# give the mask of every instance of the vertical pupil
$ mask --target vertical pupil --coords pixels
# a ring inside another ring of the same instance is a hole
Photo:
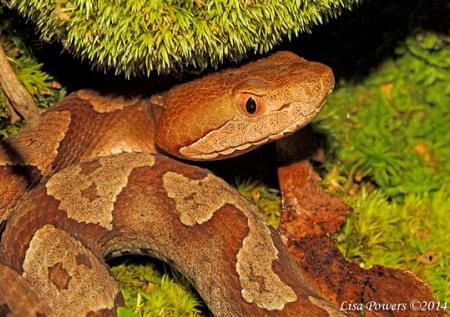
[[[246,102],[246,111],[250,114],[252,114],[256,112],[257,107],[255,99],[253,97],[249,97]]]

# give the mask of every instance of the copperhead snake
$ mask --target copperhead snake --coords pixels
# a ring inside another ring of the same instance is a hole
[[[321,109],[334,85],[333,73],[327,66],[305,60],[290,52],[278,52],[268,57],[238,68],[224,70],[174,87],[166,92],[149,98],[105,96],[90,90],[82,90],[71,94],[56,104],[41,117],[40,122],[25,129],[0,144],[0,263],[0,316],[114,316],[118,305],[123,303],[121,295],[103,259],[125,251],[150,255],[168,262],[190,279],[214,316],[327,316],[339,314],[307,286],[277,233],[267,225],[264,218],[230,186],[207,170],[182,163],[166,155],[189,160],[215,160],[235,156],[294,132],[311,121]]]

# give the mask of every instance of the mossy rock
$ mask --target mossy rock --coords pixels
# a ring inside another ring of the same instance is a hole
[[[257,0],[215,0],[211,1],[197,0],[190,1],[174,0],[40,0],[0,0],[4,4],[17,10],[36,24],[44,40],[57,40],[70,52],[90,62],[100,69],[112,69],[127,76],[131,75],[148,74],[153,70],[162,73],[180,71],[188,67],[201,69],[210,66],[215,67],[227,59],[238,60],[250,52],[259,53],[266,52],[283,39],[302,32],[310,31],[312,27],[338,15],[345,8],[349,8],[361,0],[325,0],[313,1],[299,0],[279,1]]]

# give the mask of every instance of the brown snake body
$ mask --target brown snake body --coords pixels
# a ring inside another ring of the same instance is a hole
[[[0,150],[0,263],[0,316],[114,316],[117,306],[122,304],[122,297],[103,259],[125,251],[145,253],[168,262],[189,278],[215,316],[326,316],[338,314],[306,285],[299,270],[274,230],[270,229],[261,215],[229,185],[206,170],[184,164],[158,153],[167,153],[184,159],[199,160],[221,159],[246,152],[260,145],[294,132],[312,120],[322,107],[334,84],[331,70],[322,64],[309,62],[289,52],[279,52],[265,59],[234,69],[225,70],[173,88],[167,92],[147,99],[102,96],[92,91],[83,90],[69,95],[44,114],[38,124],[27,128],[2,143]]]

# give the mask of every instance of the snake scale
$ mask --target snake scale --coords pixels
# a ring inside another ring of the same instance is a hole
[[[173,157],[189,160],[217,160],[237,155],[294,132],[311,121],[321,109],[334,85],[333,73],[327,66],[305,60],[290,52],[280,52],[238,68],[226,69],[174,87],[166,92],[147,98],[102,95],[88,89],[70,94],[42,115],[39,122],[2,142],[0,150],[0,316],[114,316],[123,299],[103,259],[125,252],[150,255],[168,262],[190,279],[214,316],[326,316],[339,314],[309,288],[276,232],[267,225],[263,216],[231,187],[209,171],[177,161]]]

